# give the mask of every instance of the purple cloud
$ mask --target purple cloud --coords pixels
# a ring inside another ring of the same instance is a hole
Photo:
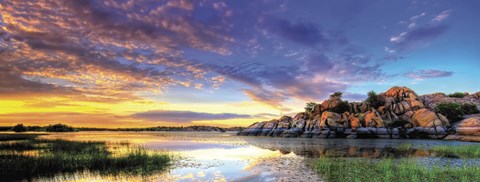
[[[450,71],[432,70],[418,70],[420,71],[408,72],[403,75],[416,80],[421,80],[431,78],[433,78],[448,77],[453,75],[455,73]]]
[[[327,46],[330,42],[329,38],[325,37],[325,32],[317,25],[307,22],[298,22],[294,23],[286,20],[273,18],[268,18],[264,21],[267,21],[267,29],[272,32],[284,38],[294,42],[309,46],[314,46],[319,44],[325,46]]]
[[[431,25],[423,27],[422,27],[410,30],[391,37],[390,41],[394,46],[397,50],[404,50],[411,49],[417,46],[422,46],[427,43],[435,39],[448,30],[449,26],[445,25]]]
[[[153,121],[160,121],[175,122],[188,123],[193,121],[216,120],[236,119],[239,118],[251,118],[251,116],[247,115],[228,113],[221,113],[217,114],[200,112],[184,111],[160,110],[151,110],[153,111],[142,112],[136,113],[130,116],[131,117],[150,120]]]

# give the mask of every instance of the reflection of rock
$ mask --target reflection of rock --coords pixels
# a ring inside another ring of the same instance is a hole
[[[340,97],[333,96],[326,100],[321,104],[317,104],[311,111],[299,113],[292,118],[284,115],[281,119],[256,123],[244,130],[238,133],[239,135],[258,136],[289,137],[320,138],[427,138],[441,139],[450,134],[449,139],[470,136],[468,137],[480,136],[478,127],[468,127],[459,125],[452,127],[452,125],[446,117],[439,113],[434,112],[433,108],[437,103],[444,102],[467,103],[474,104],[480,107],[480,92],[473,94],[468,94],[463,98],[453,98],[441,93],[419,96],[412,90],[406,87],[392,87],[384,93],[379,93],[378,98],[379,103],[374,108],[370,103],[364,102],[352,102],[350,103],[342,101]]]
[[[399,150],[391,147],[390,142],[383,142],[367,141],[368,145],[366,145],[354,142],[350,143],[346,142],[342,142],[342,145],[338,145],[338,141],[326,140],[298,139],[273,140],[262,138],[256,139],[255,137],[245,140],[251,145],[264,149],[274,151],[278,151],[283,154],[293,153],[297,155],[313,158],[320,157],[363,157],[367,158],[392,157],[399,157],[420,156],[424,157],[437,155],[428,151],[411,149],[407,150]],[[325,141],[320,143],[319,141]]]

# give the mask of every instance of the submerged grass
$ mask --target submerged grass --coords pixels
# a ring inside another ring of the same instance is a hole
[[[456,167],[446,166],[440,167],[434,164],[426,166],[412,159],[393,159],[387,158],[375,160],[370,159],[348,158],[319,158],[314,164],[314,168],[329,181],[349,182],[352,181],[417,181],[430,181],[434,182],[451,181],[477,181],[480,177],[480,166],[466,166]]]
[[[115,155],[110,151],[106,143],[102,142],[77,141],[55,140],[42,140],[25,137],[28,140],[0,144],[0,179],[11,181],[16,180],[31,179],[35,177],[46,176],[51,176],[60,173],[73,172],[83,170],[88,170],[98,172],[102,174],[119,174],[119,173],[131,175],[147,175],[153,172],[165,169],[169,165],[172,158],[169,154],[163,153],[150,152],[143,148],[135,147],[128,150],[125,154]],[[25,155],[8,152],[8,150],[32,150],[30,149],[39,150],[38,155]]]

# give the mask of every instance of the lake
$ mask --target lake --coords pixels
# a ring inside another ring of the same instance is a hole
[[[399,152],[393,149],[399,146],[407,144],[417,148],[427,148],[438,145],[472,145],[476,143],[436,140],[399,140],[377,139],[325,139],[254,137],[237,136],[234,132],[219,133],[215,132],[103,132],[96,132],[50,133],[40,137],[48,139],[60,139],[80,141],[105,141],[112,144],[127,143],[144,147],[150,150],[165,151],[174,155],[176,160],[168,170],[147,176],[107,175],[86,171],[64,174],[59,174],[53,177],[33,179],[36,181],[99,181],[103,180],[114,181],[322,181],[322,177],[317,174],[310,166],[313,159],[324,156],[333,156],[377,159],[383,157],[403,158],[412,157],[420,158],[428,161],[445,159],[445,156],[423,150],[419,150]],[[463,165],[467,163],[478,165],[478,160],[454,159],[448,159],[447,165]]]

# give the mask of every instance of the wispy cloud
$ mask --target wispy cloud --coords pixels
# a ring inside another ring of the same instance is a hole
[[[188,123],[194,121],[217,120],[235,119],[240,118],[251,118],[251,116],[247,115],[228,113],[223,113],[217,114],[200,112],[186,111],[159,110],[150,111],[137,113],[130,116],[136,118],[145,119],[153,121],[176,122],[184,123]]]
[[[404,75],[412,79],[418,80],[422,80],[430,78],[451,77],[449,76],[451,76],[455,73],[450,71],[434,70],[417,70],[419,71],[409,72],[405,73]]]
[[[442,12],[433,18],[431,21],[435,23],[439,23],[442,22],[449,17],[452,11],[450,10],[446,10]]]

